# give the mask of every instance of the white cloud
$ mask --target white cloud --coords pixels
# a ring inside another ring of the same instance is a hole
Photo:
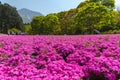
[[[116,9],[120,9],[120,0],[115,0],[115,5]]]
[[[116,6],[120,6],[120,0],[115,0],[115,4]]]

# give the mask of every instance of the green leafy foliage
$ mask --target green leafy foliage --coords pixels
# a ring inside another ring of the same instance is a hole
[[[46,16],[44,20],[45,24],[45,30],[44,30],[46,34],[53,34],[58,31],[59,33],[60,30],[59,23],[60,25],[58,17],[57,18],[56,14],[50,14]]]
[[[98,2],[105,6],[110,10],[116,9],[115,8],[115,0],[87,0],[85,1],[94,2]]]
[[[24,24],[24,32],[27,34],[31,34],[32,33],[32,29],[30,24]]]
[[[7,31],[17,33],[21,31],[15,28],[11,28],[13,29],[10,29]]]
[[[60,17],[60,22],[61,30],[62,34],[74,34],[75,30],[74,32],[74,24],[73,26],[74,18],[76,13],[76,9],[71,9],[68,11],[58,13],[59,18]],[[60,15],[60,16],[59,16],[59,15]]]
[[[32,30],[33,34],[60,34],[61,30],[59,24],[60,26],[60,23],[58,17],[54,14],[50,14],[44,17],[45,16],[38,16],[34,17],[31,23]]]
[[[78,8],[71,9],[67,11],[63,11],[58,13],[53,14],[49,14],[46,16],[38,16],[33,18],[31,25],[32,30],[32,34],[71,34],[93,34],[95,29],[101,32],[101,33],[108,32],[111,30],[115,30],[120,29],[119,17],[120,17],[117,11],[114,11],[115,5],[115,0],[87,0],[85,1],[80,3],[77,7]],[[119,32],[118,30],[117,32]]]
[[[109,10],[113,10],[115,7],[115,0],[101,0],[102,5],[106,6]]]
[[[119,28],[117,29],[120,29],[120,11],[118,11],[117,18],[116,17],[117,24],[115,25]]]
[[[120,29],[114,29],[116,30],[111,30],[103,32],[103,34],[120,34]]]
[[[32,33],[35,34],[43,33],[44,29],[44,16],[38,16],[34,17],[31,23]]]
[[[82,33],[80,34],[84,34],[85,32],[89,32],[91,34],[93,33],[93,29],[96,29],[102,31],[105,29],[106,30],[113,29],[115,25],[115,19],[114,21],[115,17],[115,13],[113,11],[109,11],[106,7],[99,3],[97,3],[91,2],[79,8],[78,9],[78,13],[76,15],[75,19],[76,31],[77,29],[76,34]]]
[[[8,31],[8,29],[15,28],[20,30],[23,31],[23,26],[22,19],[19,15],[15,7],[13,7],[6,3],[2,4],[0,4],[0,33],[7,33]]]

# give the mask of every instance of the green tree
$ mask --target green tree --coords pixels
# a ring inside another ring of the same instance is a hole
[[[3,33],[7,33],[9,29],[15,28],[20,30],[23,31],[23,24],[22,19],[19,15],[15,7],[10,6],[10,5],[6,3],[4,4],[0,4],[0,32]]]
[[[102,0],[87,0],[85,1],[96,2],[100,2]]]
[[[45,16],[44,23],[45,23],[44,28],[45,26],[44,31],[44,33],[47,34],[58,34],[54,32],[56,32],[60,33],[61,32],[59,19],[56,14],[47,14],[49,15]]]
[[[74,25],[73,25],[76,12],[76,9],[70,9],[70,10],[66,12],[65,16],[64,20],[65,18],[65,23],[64,21],[65,24],[64,25],[66,33],[67,34],[74,34]]]
[[[30,24],[28,23],[26,24],[24,24],[24,33],[27,34],[32,34],[32,28]]]
[[[109,10],[114,10],[115,8],[115,0],[103,0],[101,1],[102,5],[106,6]]]
[[[60,34],[61,33],[60,22],[59,24],[59,19],[56,14],[49,14],[46,16],[38,16],[34,17],[31,23],[32,31],[33,34]]]
[[[87,1],[94,2],[98,2],[105,6],[110,10],[116,9],[115,8],[115,0],[85,0]]]
[[[83,2],[82,2],[78,5],[76,9],[78,10],[80,8],[90,3],[92,1],[87,0]]]
[[[120,29],[120,11],[118,11],[117,18],[117,28]]]
[[[93,29],[97,29],[101,31],[112,29],[114,28],[115,22],[115,13],[113,11],[109,11],[108,8],[99,3],[97,3],[91,2],[79,8],[78,9],[78,13],[76,15],[75,20],[76,30],[76,34],[81,34],[79,33],[84,34],[86,32],[91,34],[93,33]]]
[[[61,30],[62,34],[74,34],[74,24],[73,26],[74,18],[76,13],[76,9],[71,9],[68,11],[66,11],[58,13],[59,18],[60,20]]]
[[[46,27],[45,33],[50,34],[58,34],[54,32],[58,31],[59,34],[61,31],[59,24],[60,25],[59,19],[56,14],[48,14],[45,18],[45,23],[46,23],[45,27]]]
[[[44,34],[44,18],[46,17],[42,16],[37,16],[33,18],[31,23],[32,31],[33,34]]]
[[[65,25],[67,24],[65,24],[67,20],[66,21],[65,15],[67,12],[68,11],[64,11],[57,13],[57,15],[59,19],[61,31],[62,34],[66,34],[66,30]]]

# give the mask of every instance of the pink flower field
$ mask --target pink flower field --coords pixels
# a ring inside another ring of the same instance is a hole
[[[83,35],[77,36],[37,36],[39,35],[33,36],[0,36],[0,80],[119,80],[120,78],[120,35],[118,34],[116,35],[91,35],[81,36]]]

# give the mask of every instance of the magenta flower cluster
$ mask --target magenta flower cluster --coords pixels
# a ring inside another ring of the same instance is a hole
[[[120,78],[120,35],[96,35],[76,36],[39,36],[35,35],[37,36],[1,36],[0,39],[0,80],[119,80]]]

